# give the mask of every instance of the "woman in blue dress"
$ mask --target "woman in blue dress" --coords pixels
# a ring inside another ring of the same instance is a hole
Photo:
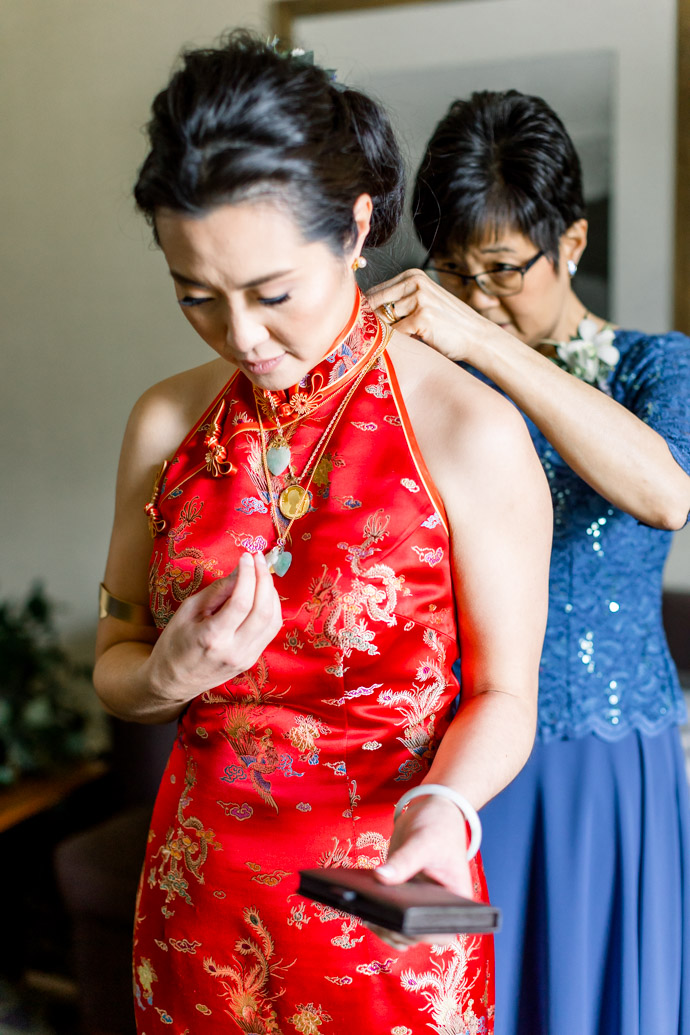
[[[612,327],[586,311],[571,283],[588,238],[578,157],[559,117],[540,99],[511,91],[501,94],[485,92],[454,103],[433,134],[418,174],[413,209],[416,228],[436,275],[410,270],[371,291],[370,301],[398,322],[398,327],[467,366],[513,400],[523,412],[550,483],[555,515],[548,625],[541,667],[538,736],[529,762],[517,778],[483,810],[485,865],[491,898],[503,908],[504,927],[496,939],[496,1035],[688,1035],[690,1031],[690,811],[678,726],[685,718],[683,699],[661,624],[662,571],[673,531],[685,525],[690,507],[690,340],[679,333],[651,334]]]

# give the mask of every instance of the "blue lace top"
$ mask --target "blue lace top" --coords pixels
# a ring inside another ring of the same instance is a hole
[[[573,738],[592,731],[609,742],[620,738],[636,727],[649,735],[685,719],[684,701],[662,626],[661,611],[662,573],[673,533],[646,526],[605,500],[572,471],[533,423],[525,418],[549,481],[554,505],[554,538],[551,562],[549,613],[540,672],[538,739]],[[680,333],[652,336],[620,330],[614,339],[621,358],[609,377],[607,389],[614,398],[664,437],[676,461],[690,474],[690,339]]]

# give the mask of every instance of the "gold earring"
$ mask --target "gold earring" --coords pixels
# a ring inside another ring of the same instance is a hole
[[[353,260],[352,267],[353,271],[357,271],[366,267],[367,265],[367,259],[363,256],[360,255]]]

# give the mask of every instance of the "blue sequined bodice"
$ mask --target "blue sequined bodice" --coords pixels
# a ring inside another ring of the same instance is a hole
[[[531,421],[526,421],[548,478],[554,505],[554,538],[551,562],[549,613],[540,673],[538,739],[572,738],[592,731],[606,740],[617,740],[636,727],[649,735],[686,718],[683,699],[662,626],[661,611],[662,572],[673,534],[642,524],[601,497],[570,469]],[[690,474],[690,339],[678,333],[652,337],[632,331],[617,331],[615,342],[621,357],[606,386],[612,397],[664,436],[675,459]]]

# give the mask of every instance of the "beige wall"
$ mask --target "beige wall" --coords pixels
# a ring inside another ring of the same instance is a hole
[[[207,350],[179,316],[160,255],[149,246],[150,233],[134,211],[129,189],[146,148],[141,132],[154,92],[163,85],[181,44],[207,42],[227,27],[243,24],[263,29],[267,4],[252,0],[3,0],[0,10],[0,159],[2,194],[0,345],[3,375],[0,384],[2,549],[0,597],[22,594],[33,578],[43,578],[52,597],[64,604],[63,623],[72,637],[90,642],[95,622],[97,586],[102,574],[111,524],[117,456],[126,418],[135,398],[154,380],[207,359]]]
[[[141,131],[154,91],[163,84],[180,44],[207,42],[225,27],[241,24],[267,29],[265,0],[99,0],[3,0],[0,9],[0,154],[3,209],[0,333],[3,373],[0,383],[2,550],[0,597],[22,594],[34,577],[43,579],[51,596],[64,604],[63,623],[73,641],[89,646],[94,632],[96,588],[102,573],[111,522],[117,454],[126,417],[136,396],[154,380],[207,358],[206,347],[196,339],[174,306],[165,268],[133,206],[129,191],[145,147]],[[675,550],[668,581],[690,587],[690,540],[686,531]]]

